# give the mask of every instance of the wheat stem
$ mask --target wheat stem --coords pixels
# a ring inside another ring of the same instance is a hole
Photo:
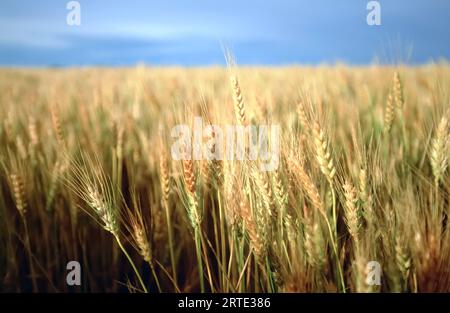
[[[118,235],[114,235],[116,241],[132,267],[136,275],[137,276],[141,286],[145,293],[148,293],[148,291],[144,283],[140,274],[131,258],[124,247],[123,246],[120,239],[119,239]]]

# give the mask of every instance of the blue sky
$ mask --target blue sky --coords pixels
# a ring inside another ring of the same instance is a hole
[[[131,65],[141,62],[152,65],[202,65],[225,64],[223,46],[230,47],[239,65],[265,64],[269,65],[334,63],[339,61],[354,64],[368,64],[377,59],[382,63],[402,61],[416,64],[450,58],[450,0],[381,0],[381,26],[368,26],[366,22],[368,0],[362,0],[267,0],[243,0],[239,1],[197,0],[133,1],[79,0],[81,7],[81,26],[67,26],[67,1],[59,0],[0,0],[0,65],[40,66]]]

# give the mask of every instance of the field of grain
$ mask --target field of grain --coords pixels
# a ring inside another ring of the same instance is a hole
[[[268,68],[157,68],[138,66],[134,68],[26,69],[0,69],[0,292],[435,292],[450,291],[450,227],[448,223],[450,184],[447,165],[450,148],[450,65],[443,63],[416,67],[358,67],[336,66]],[[173,160],[171,129],[178,124],[192,125],[195,117],[202,117],[204,124],[281,125],[279,167],[274,171],[261,171],[256,160]],[[81,285],[67,285],[67,263],[76,260],[81,266]],[[374,264],[380,264],[381,276],[379,284],[370,279]]]

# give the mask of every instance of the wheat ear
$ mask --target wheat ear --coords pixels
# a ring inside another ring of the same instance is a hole
[[[345,200],[345,221],[347,225],[349,232],[356,244],[358,244],[359,240],[359,231],[360,225],[359,214],[357,206],[357,202],[356,191],[355,187],[349,182],[347,182],[343,185]]]
[[[282,180],[281,177],[279,169],[278,169],[273,172],[272,180],[273,178],[274,193],[278,203],[282,217],[284,214],[288,199],[288,195],[285,188]]]
[[[403,108],[404,102],[404,98],[402,80],[401,82],[400,76],[398,72],[396,72],[394,73],[393,84],[393,88],[394,98],[396,106],[397,109],[400,110]]]
[[[188,214],[189,220],[194,231],[194,238],[196,249],[197,262],[198,266],[199,274],[200,286],[201,292],[205,292],[203,267],[202,250],[201,218],[200,214],[198,210],[198,206],[196,190],[196,180],[194,164],[192,160],[188,156],[185,150],[185,156],[182,161],[183,172],[187,193],[188,202],[187,207]],[[207,267],[209,265],[206,263]]]
[[[309,208],[305,206],[303,210],[304,212],[304,217],[305,221],[304,226],[304,241],[307,258],[309,264],[314,267],[321,268],[325,263],[326,258],[325,256],[324,239],[320,227],[318,223],[313,221]]]
[[[233,95],[236,118],[241,125],[245,125],[246,121],[245,106],[242,94],[237,78],[235,76],[231,76],[231,82],[233,91]]]
[[[162,193],[162,201],[165,212],[167,228],[168,237],[169,251],[172,269],[173,280],[176,287],[177,287],[177,271],[176,266],[174,249],[173,232],[172,218],[171,213],[169,209],[169,199],[171,187],[170,184],[170,174],[169,161],[166,153],[164,149],[160,159],[160,182]]]
[[[388,95],[386,103],[386,107],[384,119],[384,131],[385,133],[389,133],[393,123],[395,114],[394,109],[394,107],[392,94],[391,91]]]
[[[163,152],[160,159],[160,165],[159,163],[160,169],[160,182],[162,194],[162,199],[165,204],[169,201],[170,189],[170,181],[169,166],[167,157],[166,153]]]
[[[138,251],[142,258],[149,264],[159,292],[162,290],[155,270],[154,265],[152,250],[151,244],[147,236],[146,229],[143,219],[140,213],[132,213],[129,217],[129,221],[131,225],[131,235],[135,242]]]
[[[64,143],[64,139],[60,116],[59,112],[55,106],[53,106],[51,110],[51,117],[53,126],[58,144],[62,147],[63,147]]]
[[[372,222],[373,218],[372,205],[371,197],[369,191],[369,187],[368,182],[367,173],[365,169],[360,169],[359,176],[358,175],[359,183],[359,199],[363,209],[364,215],[368,222]]]
[[[188,198],[188,214],[191,224],[194,229],[196,229],[200,226],[201,219],[200,215],[198,211],[198,207],[196,191],[196,180],[194,164],[192,160],[186,158],[186,159],[182,160],[184,178],[185,180]]]
[[[443,179],[446,169],[448,165],[448,148],[450,141],[450,137],[448,129],[449,125],[447,117],[443,116],[436,130],[435,136],[432,141],[431,145],[430,162],[432,167],[432,171],[434,176],[436,185]]]
[[[316,152],[316,158],[319,164],[321,170],[331,185],[333,185],[333,179],[335,175],[336,171],[332,157],[331,152],[326,134],[320,126],[319,122],[315,121],[313,129],[313,134]]]
[[[403,283],[406,284],[407,280],[408,279],[411,266],[411,259],[410,254],[408,250],[403,241],[403,240],[402,236],[397,236],[395,242],[395,258],[397,266],[403,279]]]
[[[308,130],[308,126],[309,124],[303,101],[298,104],[298,116],[301,126],[303,130]]]
[[[117,220],[114,212],[112,208],[109,208],[107,203],[104,199],[102,194],[99,191],[94,185],[87,185],[86,200],[87,204],[91,207],[100,219],[102,223],[103,228],[108,231],[112,234],[117,237],[119,232]]]
[[[16,207],[19,213],[22,217],[24,217],[26,213],[27,204],[25,196],[25,191],[24,184],[22,178],[19,174],[11,174],[10,177],[12,186],[13,194],[15,201]]]
[[[30,269],[30,273],[32,278],[33,289],[37,292],[38,288],[34,266],[34,263],[32,257],[30,239],[27,220],[25,217],[27,204],[25,194],[25,190],[24,183],[21,176],[18,174],[12,174],[10,176],[13,189],[14,198],[15,200],[17,209],[22,219],[24,225],[25,233],[25,244],[28,254],[28,260]]]
[[[309,176],[304,169],[302,165],[295,161],[290,160],[291,167],[293,168],[294,172],[298,177],[302,187],[315,209],[319,210],[323,214],[321,215],[326,215],[324,208],[324,205],[321,199],[317,188]]]
[[[258,233],[255,221],[249,205],[243,201],[240,202],[240,207],[239,211],[244,222],[245,228],[249,236],[251,246],[256,256],[261,260],[265,253],[264,245]]]
[[[30,142],[33,147],[37,146],[39,143],[39,138],[37,129],[36,120],[32,117],[29,118],[28,126],[28,130],[30,138]]]

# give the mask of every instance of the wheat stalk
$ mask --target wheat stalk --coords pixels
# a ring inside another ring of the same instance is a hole
[[[187,193],[187,211],[189,220],[194,231],[194,238],[196,249],[197,261],[199,273],[200,287],[202,292],[205,292],[204,279],[203,268],[202,249],[202,245],[201,220],[202,218],[200,214],[197,200],[196,185],[196,176],[195,172],[194,163],[191,159],[187,154],[186,149],[184,149],[184,157],[182,160],[182,164],[185,186]]]
[[[140,206],[135,194],[133,194],[133,203],[135,207],[135,211],[131,211],[131,210],[127,208],[127,221],[130,226],[128,226],[130,233],[136,249],[143,259],[148,263],[150,267],[159,292],[162,291],[160,283],[154,267],[153,249],[152,244],[147,235],[147,228],[144,222],[141,211]]]
[[[38,287],[36,279],[36,275],[34,267],[34,264],[32,256],[30,238],[27,220],[25,216],[26,213],[27,203],[25,195],[25,189],[24,182],[21,175],[14,173],[10,175],[11,182],[13,189],[13,193],[17,209],[21,217],[22,221],[24,225],[25,233],[25,244],[28,254],[28,259],[32,281],[34,291],[38,291]]]
[[[167,229],[169,249],[172,271],[173,281],[176,288],[178,288],[177,283],[178,285],[177,272],[175,258],[173,232],[173,227],[171,213],[169,209],[169,199],[171,187],[170,182],[170,175],[169,162],[165,150],[161,148],[162,152],[159,165],[160,167],[160,182],[162,194],[162,199],[163,205],[165,212]]]

